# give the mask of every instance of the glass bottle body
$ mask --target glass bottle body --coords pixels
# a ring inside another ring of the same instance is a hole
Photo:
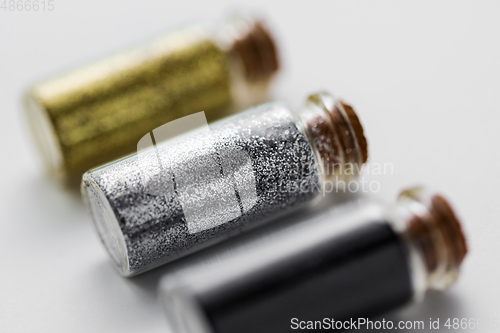
[[[173,32],[131,50],[120,53],[35,85],[26,94],[25,105],[33,132],[52,173],[64,180],[78,180],[86,170],[134,151],[137,142],[143,134],[165,123],[186,115],[204,110],[209,120],[218,119],[229,112],[264,100],[269,81],[277,69],[277,56],[273,40],[260,22],[255,22],[250,19],[237,18],[213,31],[200,25]],[[251,63],[245,59],[249,57],[255,60]],[[245,47],[250,43],[254,48]]]
[[[422,200],[404,195],[393,208],[368,197],[361,198],[317,212],[282,220],[249,233],[174,264],[162,280],[160,289],[168,320],[173,330],[180,333],[203,332],[217,333],[236,332],[287,332],[301,321],[324,322],[325,318],[335,319],[326,329],[356,329],[350,326],[351,318],[358,324],[358,319],[378,315],[416,299],[421,299],[427,289],[441,287],[452,282],[448,277],[455,274],[465,255],[465,240],[456,217],[446,214],[439,216],[434,214],[438,201],[443,212],[451,207],[440,196],[426,197]],[[430,228],[424,233],[415,233],[415,214],[426,219],[418,222]],[[429,257],[440,258],[438,266],[429,265]],[[434,202],[427,206],[427,198]],[[444,239],[454,239],[449,244]],[[437,251],[431,257],[427,254]]]
[[[136,154],[105,166],[92,170],[84,175],[82,191],[100,236],[122,274],[133,275],[173,260],[267,220],[313,200],[321,193],[323,178],[320,154],[300,116],[278,101],[259,106],[215,123],[206,128],[200,128],[180,136],[155,145]]]

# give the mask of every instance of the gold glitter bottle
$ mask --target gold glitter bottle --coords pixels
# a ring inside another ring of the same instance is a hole
[[[32,131],[52,174],[66,181],[76,181],[88,169],[134,151],[140,138],[153,129],[163,124],[195,112],[204,111],[209,121],[221,117],[225,114],[265,100],[270,80],[278,69],[278,60],[274,41],[262,21],[245,17],[234,17],[213,31],[203,26],[194,26],[165,35],[137,48],[112,56],[65,74],[37,84],[29,90],[25,97],[25,106]]]

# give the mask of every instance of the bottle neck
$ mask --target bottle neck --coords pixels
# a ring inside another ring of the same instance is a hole
[[[402,237],[409,250],[415,293],[417,298],[422,298],[426,290],[431,289],[442,290],[452,285],[457,279],[460,266],[467,252],[467,247],[464,235],[459,221],[447,200],[440,195],[428,193],[421,188],[412,188],[401,193],[396,204],[391,211],[395,228]]]
[[[324,179],[329,180],[349,181],[357,177],[368,157],[366,137],[364,137],[363,128],[355,112],[352,107],[328,93],[323,92],[309,96],[305,106],[297,112],[297,114],[316,154]]]

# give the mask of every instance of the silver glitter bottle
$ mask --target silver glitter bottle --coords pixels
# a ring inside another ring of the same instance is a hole
[[[310,96],[303,107],[295,111],[278,102],[268,103],[164,141],[156,140],[153,134],[144,136],[139,143],[137,153],[85,173],[82,184],[82,193],[101,239],[121,274],[128,276],[138,274],[195,251],[312,201],[321,194],[323,185],[329,180],[333,186],[353,179],[367,158],[367,145],[360,122],[351,107],[327,93],[319,93]]]

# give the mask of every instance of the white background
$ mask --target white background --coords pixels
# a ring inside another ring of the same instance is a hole
[[[278,37],[284,66],[274,88],[274,96],[298,107],[309,93],[325,88],[343,97],[355,107],[366,130],[372,163],[393,163],[394,175],[366,177],[381,183],[378,195],[391,202],[404,186],[424,183],[447,194],[462,218],[470,248],[458,283],[445,293],[431,293],[424,302],[386,315],[387,319],[423,319],[440,317],[500,319],[500,193],[498,188],[500,160],[498,149],[500,131],[500,1],[328,1],[279,2],[253,0],[251,8],[264,14]],[[54,12],[0,11],[0,136],[2,151],[0,170],[0,331],[8,332],[166,332],[165,320],[156,298],[156,284],[162,269],[131,279],[122,278],[115,272],[92,230],[89,218],[76,191],[64,190],[45,176],[20,108],[20,95],[32,82],[119,50],[184,23],[209,18],[218,18],[235,6],[228,1],[68,1],[54,0]]]

